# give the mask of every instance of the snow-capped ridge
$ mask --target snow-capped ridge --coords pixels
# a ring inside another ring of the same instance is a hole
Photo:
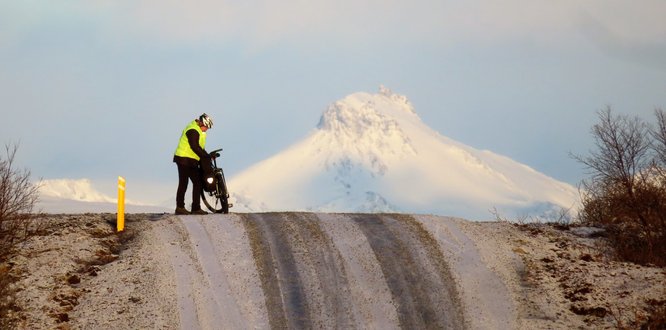
[[[56,179],[42,180],[39,185],[38,189],[41,195],[73,200],[87,202],[110,202],[115,203],[117,199],[108,196],[96,190],[92,185],[91,180],[84,178],[80,179]]]
[[[37,183],[39,198],[36,206],[41,212],[52,213],[76,213],[99,212],[117,212],[117,198],[113,198],[97,190],[91,180],[86,178],[80,179],[53,179],[43,180]],[[171,209],[156,205],[152,205],[125,198],[125,211],[129,213],[161,213]]]

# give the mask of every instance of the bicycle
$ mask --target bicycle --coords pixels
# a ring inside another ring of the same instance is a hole
[[[212,160],[212,171],[211,176],[206,177],[202,176],[203,183],[201,196],[204,203],[209,210],[214,213],[218,213],[229,214],[229,209],[234,205],[229,203],[229,195],[223,170],[222,168],[217,166],[216,160],[220,155],[222,149],[218,149],[209,153]]]

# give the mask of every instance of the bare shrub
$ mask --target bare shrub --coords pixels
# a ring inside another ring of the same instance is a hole
[[[608,109],[598,112],[600,122],[592,127],[592,134],[597,148],[587,156],[573,156],[590,170],[591,178],[582,182],[580,220],[586,223],[606,227],[611,245],[619,259],[644,264],[666,265],[666,170],[666,115],[660,110],[655,111],[658,123],[656,129],[638,118],[632,118],[621,115],[616,116]]]
[[[666,167],[666,113],[661,109],[655,109],[655,115],[657,119],[657,123],[656,128],[651,131],[652,135],[655,141],[654,149],[657,154],[656,160],[662,169]]]
[[[30,183],[30,172],[26,170],[19,170],[15,168],[14,163],[15,157],[18,147],[5,145],[6,158],[0,157],[0,298],[0,328],[6,328],[7,322],[6,314],[12,309],[14,293],[11,287],[13,280],[10,273],[10,269],[5,262],[12,254],[18,244],[24,241],[29,236],[33,215],[33,209],[38,197],[37,186]]]
[[[20,170],[15,168],[14,163],[15,157],[18,147],[5,145],[6,159],[0,158],[0,252],[0,261],[4,260],[7,253],[13,250],[17,244],[26,238],[33,215],[33,209],[38,197],[38,187],[30,182],[30,173],[27,169]]]

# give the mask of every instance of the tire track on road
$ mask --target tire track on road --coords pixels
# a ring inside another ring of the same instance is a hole
[[[288,231],[291,237],[292,249],[300,251],[297,265],[301,274],[309,274],[309,276],[303,276],[313,324],[316,328],[337,329],[349,329],[357,325],[352,308],[351,293],[343,261],[331,238],[320,228],[320,221],[316,215],[311,213],[296,213],[288,225]]]
[[[437,216],[429,215],[416,215],[417,221],[432,234],[449,264],[451,268],[456,270],[453,275],[460,287],[465,292],[460,298],[460,305],[465,306],[466,312],[474,316],[466,318],[469,327],[475,329],[514,329],[518,327],[514,318],[516,308],[514,300],[508,290],[507,285],[498,275],[498,271],[495,267],[491,268],[482,255],[475,240],[488,240],[488,237],[478,237],[474,239],[470,236],[470,231],[473,236],[478,224],[459,219],[443,219]],[[486,257],[510,260],[518,257],[511,251],[503,251],[497,246],[492,250],[492,255]],[[508,267],[512,265],[502,265]],[[511,263],[516,261],[507,261]]]
[[[241,328],[245,325],[238,307],[239,305],[232,293],[228,282],[226,273],[216,258],[216,253],[212,243],[212,239],[202,224],[203,219],[184,219],[180,218],[189,234],[190,239],[202,272],[201,276],[205,279],[204,287],[212,296],[214,305],[206,304],[204,306],[207,315],[200,315],[200,321],[211,320],[214,327],[220,326],[236,328]]]
[[[306,328],[350,329],[357,326],[352,309],[351,295],[342,259],[331,238],[325,234],[319,224],[319,220],[315,214],[309,213],[284,214],[266,213],[245,216],[245,223],[252,242],[255,260],[260,273],[271,321],[272,328]]]
[[[381,269],[373,251],[361,229],[347,215],[339,214],[317,214],[320,226],[331,239],[336,249],[342,258],[347,280],[349,284],[352,313],[357,323],[354,328],[395,329],[399,327],[399,322],[395,306],[389,289]]]
[[[285,230],[287,220],[279,213],[267,213],[265,214],[250,214],[244,217],[244,224],[249,235],[254,256],[260,276],[268,311],[271,328],[276,329],[311,329],[312,325],[308,309],[308,304],[302,281],[297,270],[295,258]]]
[[[196,276],[194,268],[192,264],[192,259],[183,250],[181,243],[187,240],[184,228],[181,227],[180,219],[174,217],[168,220],[168,226],[172,230],[159,230],[156,232],[161,244],[165,247],[171,257],[171,264],[175,283],[174,284],[177,298],[178,312],[179,310],[178,320],[181,328],[196,330],[201,329],[197,316],[196,303],[192,294],[193,290],[193,286],[190,279]]]
[[[206,216],[206,221],[201,222],[211,240],[217,261],[224,271],[232,293],[244,322],[243,328],[265,329],[269,327],[264,296],[248,238],[240,216],[233,214],[215,214]]]
[[[359,226],[366,237],[379,263],[390,290],[397,309],[400,326],[405,329],[421,329],[462,328],[464,323],[453,281],[443,257],[431,235],[412,218],[407,216],[366,214],[368,215],[352,215],[353,221]]]

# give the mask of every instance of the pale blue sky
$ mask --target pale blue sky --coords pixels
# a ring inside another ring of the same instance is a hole
[[[0,143],[20,142],[18,160],[38,178],[88,178],[111,191],[116,175],[124,175],[135,188],[135,199],[151,200],[147,195],[172,196],[176,185],[176,170],[170,159],[183,125],[203,111],[213,116],[216,125],[208,135],[208,148],[225,147],[224,164],[228,177],[281,150],[309,134],[327,105],[355,91],[375,92],[381,83],[410,99],[423,121],[440,133],[474,147],[506,155],[564,182],[575,184],[585,176],[581,166],[567,156],[569,152],[583,153],[591,147],[589,130],[596,120],[596,111],[610,105],[615,111],[651,119],[654,108],[666,106],[666,1],[534,1],[429,1],[346,0],[328,1],[191,1],[159,0],[72,1],[0,0]]]

